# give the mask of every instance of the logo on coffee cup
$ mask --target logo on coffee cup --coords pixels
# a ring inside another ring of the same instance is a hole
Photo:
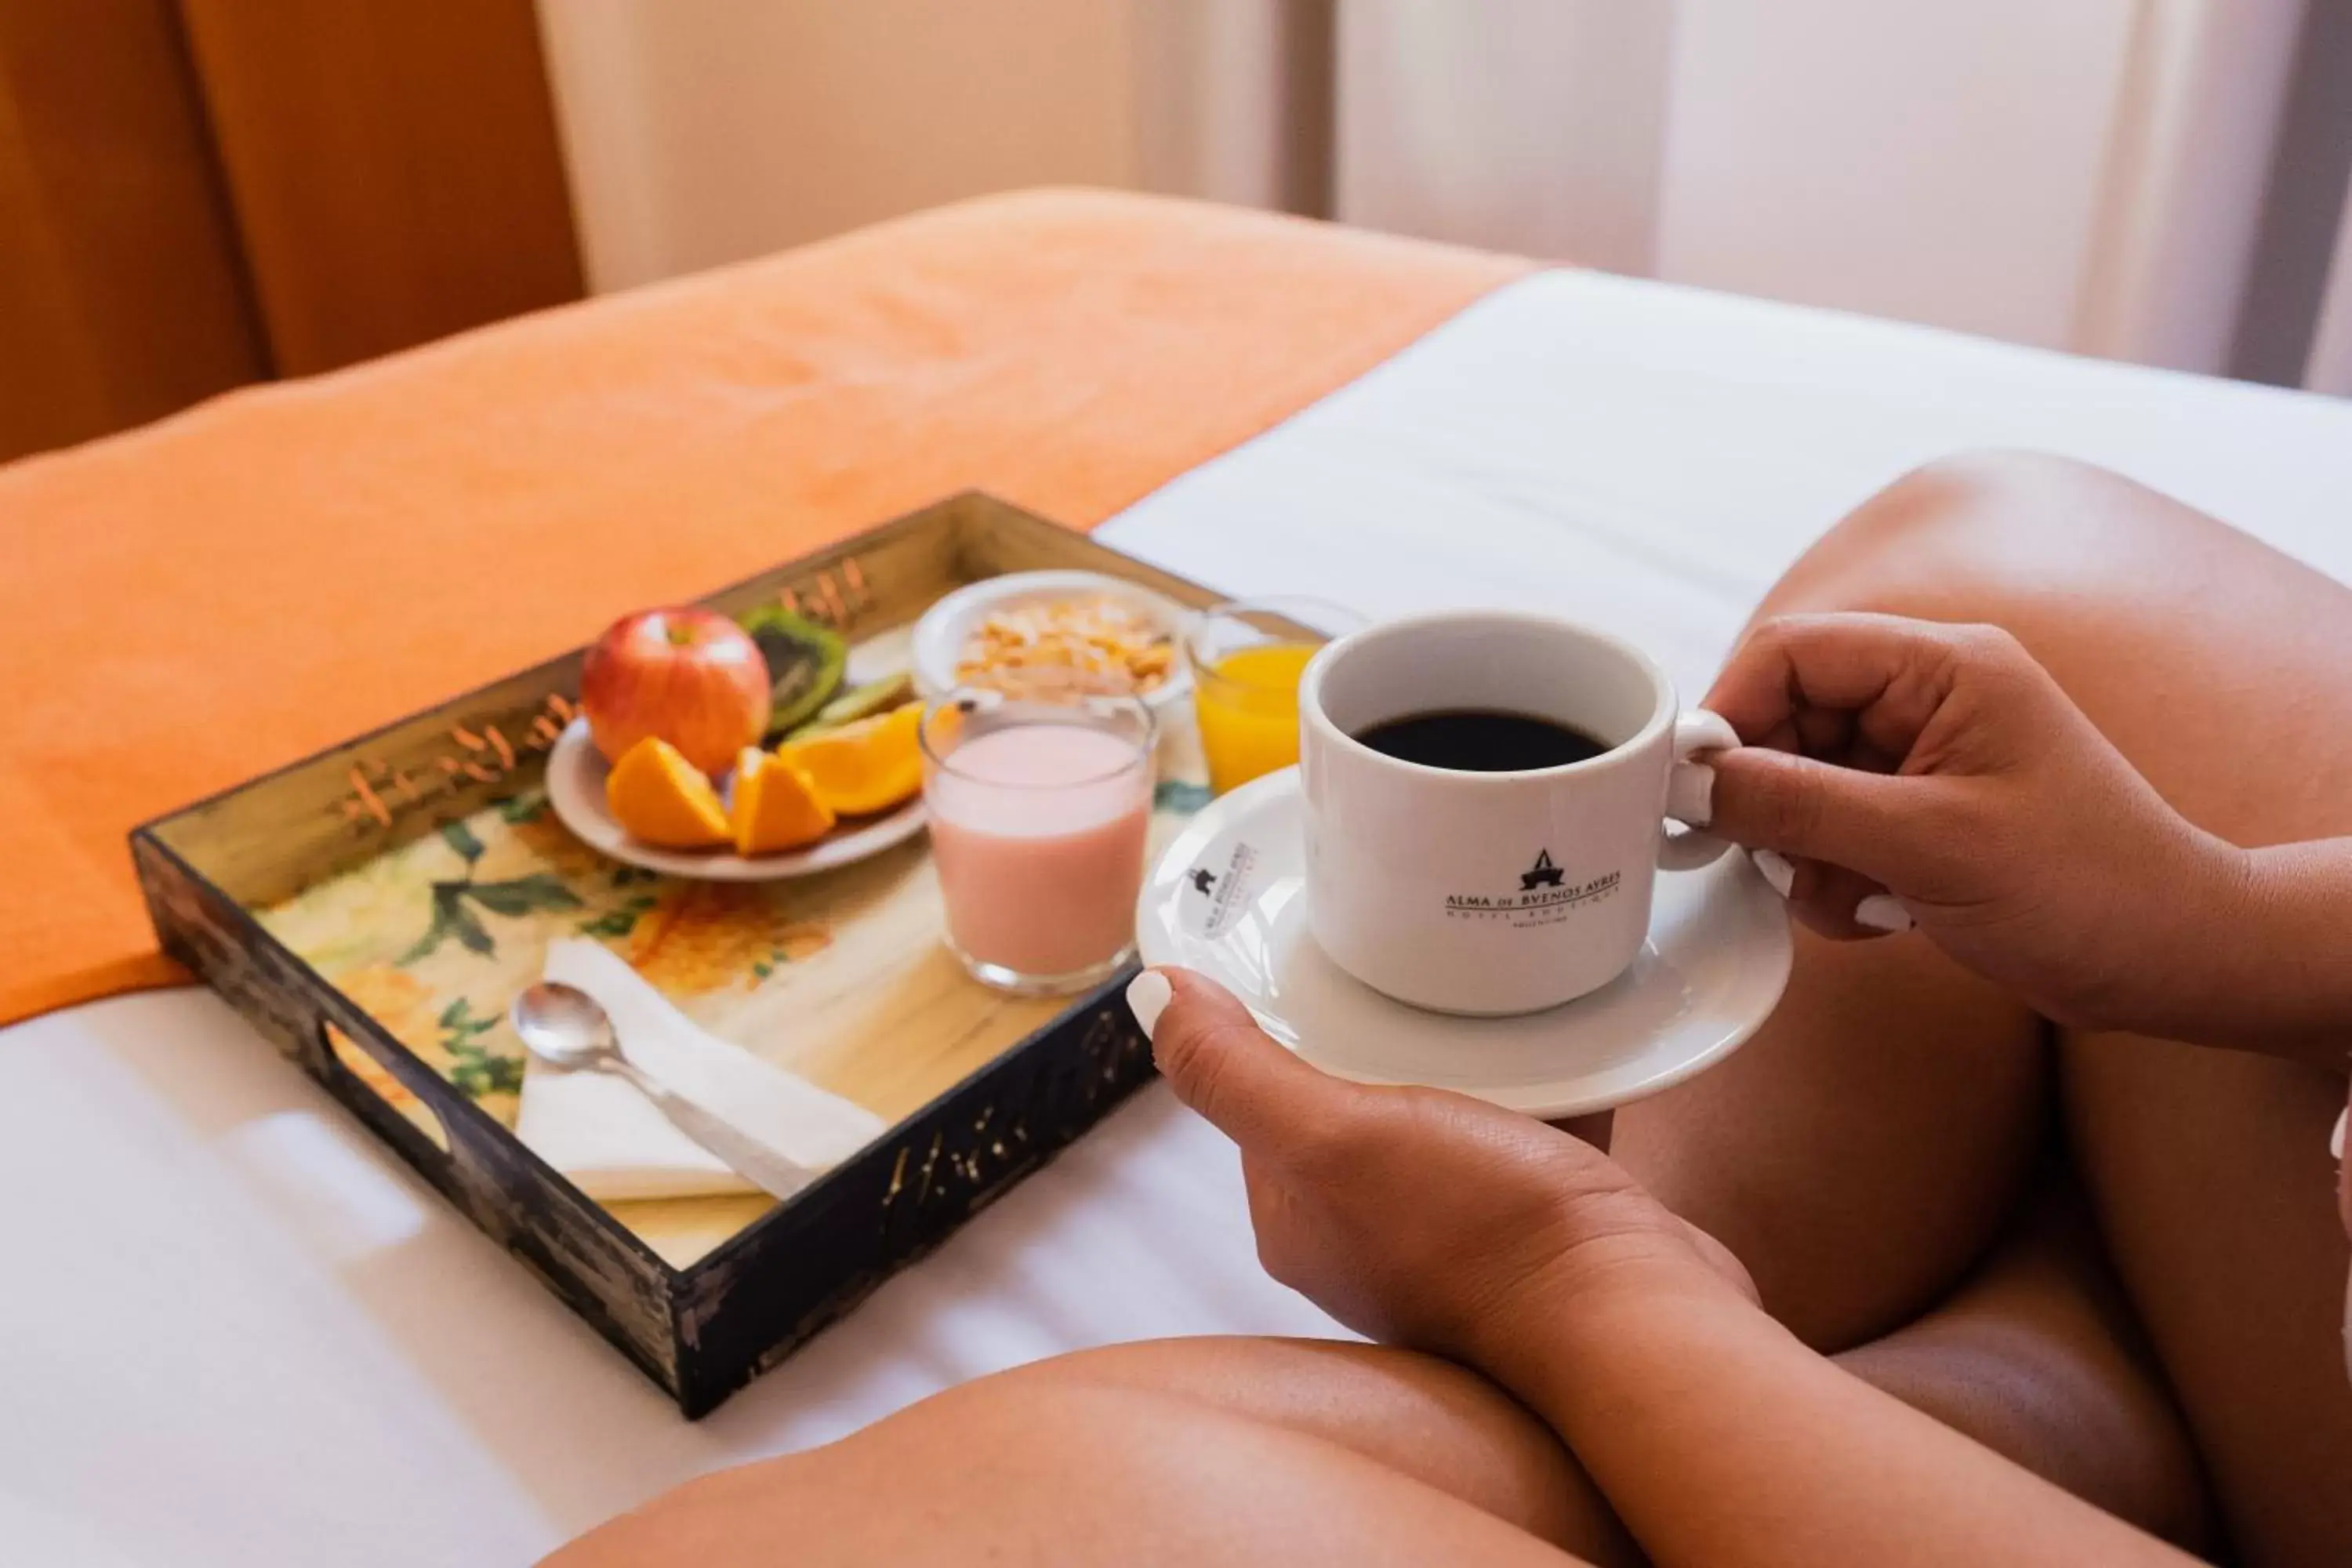
[[[1572,884],[1547,848],[1539,848],[1531,864],[1518,875],[1517,889],[1494,894],[1457,893],[1444,897],[1446,918],[1500,923],[1515,928],[1550,924],[1565,919],[1572,909],[1611,897],[1622,884],[1622,873],[1615,869]]]

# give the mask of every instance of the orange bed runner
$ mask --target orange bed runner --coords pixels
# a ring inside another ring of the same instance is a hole
[[[105,994],[182,978],[156,952],[124,842],[135,824],[579,643],[627,608],[695,595],[961,488],[982,487],[1059,521],[1087,526],[1345,383],[1526,267],[1513,260],[1234,210],[1100,193],[1039,192],[944,208],[758,262],[511,322],[331,376],[239,393],[134,434],[0,469],[0,854],[10,893],[0,908],[0,1023]]]

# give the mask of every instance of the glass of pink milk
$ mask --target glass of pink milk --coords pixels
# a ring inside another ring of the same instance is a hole
[[[1145,704],[1128,698],[1093,698],[1070,705],[1026,702],[985,692],[958,692],[926,715],[920,731],[931,848],[945,906],[947,943],[976,978],[993,987],[1027,995],[1083,990],[1115,974],[1133,956],[1135,910],[1143,874],[1155,777],[1156,721]]]

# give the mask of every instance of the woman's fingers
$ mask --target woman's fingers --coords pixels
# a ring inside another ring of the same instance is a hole
[[[1853,732],[1881,752],[1900,758],[1951,690],[1964,656],[1981,629],[1874,615],[1838,614],[1780,617],[1759,626],[1734,653],[1703,705],[1725,718],[1750,743],[1769,743],[1818,721],[1801,718],[1811,710],[1853,715]]]
[[[1129,986],[1129,1003],[1153,1045],[1155,1062],[1180,1099],[1248,1152],[1273,1155],[1326,1131],[1349,1105],[1352,1088],[1312,1067],[1264,1034],[1243,1004],[1216,984],[1184,969],[1148,970]]]
[[[1751,848],[1772,850],[1793,860],[1811,859],[1841,867],[1882,885],[1903,887],[1951,852],[1952,784],[1943,779],[1873,773],[1756,747],[1740,747],[1709,758],[1715,775],[1709,831]]]
[[[1832,937],[1858,937],[1911,929],[1911,910],[1894,895],[1943,906],[1982,882],[1981,865],[2012,850],[2019,826],[2036,803],[2011,786],[2023,759],[2032,761],[2063,698],[2011,637],[1997,628],[1846,614],[1785,617],[1760,625],[1729,661],[1706,704],[1729,721],[1747,744],[1715,756],[1711,831],[1813,873],[1773,876],[1808,925]]]

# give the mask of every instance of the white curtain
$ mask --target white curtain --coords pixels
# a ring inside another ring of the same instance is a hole
[[[1639,273],[1653,269],[1657,242],[1675,5],[1609,0],[1480,0],[1477,5],[1417,4],[1411,0],[1340,0],[1336,39],[1334,215],[1354,224]]]
[[[2235,336],[2305,0],[1340,0],[1336,190],[1340,218],[1753,293],[1927,321],[2022,342],[2212,372],[2224,368]]]
[[[2324,296],[2304,382],[2311,389],[2352,397],[2352,186],[2347,186],[2327,287]]]

